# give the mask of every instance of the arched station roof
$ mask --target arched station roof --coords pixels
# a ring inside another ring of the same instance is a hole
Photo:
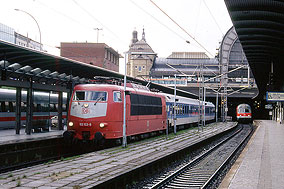
[[[256,80],[261,96],[267,91],[273,90],[282,91],[284,90],[284,80],[283,76],[284,66],[284,0],[225,0],[226,5],[240,41]],[[271,76],[269,76],[271,71],[271,63],[273,63],[273,81],[271,81]]]

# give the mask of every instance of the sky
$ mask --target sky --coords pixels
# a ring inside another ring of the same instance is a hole
[[[35,18],[39,25],[41,32],[42,42],[45,50],[52,54],[56,55],[60,54],[59,50],[60,42],[88,42],[93,43],[97,42],[97,35],[99,43],[105,43],[122,54],[128,50],[132,35],[133,30],[137,30],[139,40],[141,39],[143,27],[145,30],[146,41],[158,55],[158,57],[167,57],[173,52],[206,52],[211,57],[215,56],[220,43],[223,37],[232,25],[232,23],[225,5],[224,0],[59,0],[1,0],[0,23],[1,23],[13,28],[17,32],[39,42],[40,37],[40,33],[34,20],[27,14],[13,9],[19,9],[27,12]],[[98,32],[95,28],[103,29]],[[125,60],[120,60],[121,64]],[[123,67],[119,69],[122,72]]]

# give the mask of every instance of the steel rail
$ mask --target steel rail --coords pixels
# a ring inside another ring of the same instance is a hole
[[[189,167],[197,163],[209,155],[214,151],[220,147],[220,146],[224,144],[229,140],[235,136],[239,133],[240,133],[243,128],[244,127],[241,127],[230,136],[220,142],[208,150],[204,153],[198,156],[191,161],[186,164],[166,177],[155,184],[148,188],[154,189],[163,187],[165,185],[182,173],[186,171]]]

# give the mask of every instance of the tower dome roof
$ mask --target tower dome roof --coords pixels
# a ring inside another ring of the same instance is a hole
[[[153,49],[150,46],[146,41],[145,36],[145,32],[143,27],[142,39],[138,41],[138,40],[135,42],[133,41],[134,37],[132,40],[132,45],[131,43],[129,51],[132,52],[139,52],[150,53],[154,53]],[[135,35],[136,33],[136,38],[137,40],[137,31],[133,31],[133,38],[134,36],[134,32],[136,32]]]

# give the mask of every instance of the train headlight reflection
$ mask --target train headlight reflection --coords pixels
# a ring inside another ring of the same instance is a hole
[[[71,128],[74,124],[73,122],[69,122],[68,124]]]

